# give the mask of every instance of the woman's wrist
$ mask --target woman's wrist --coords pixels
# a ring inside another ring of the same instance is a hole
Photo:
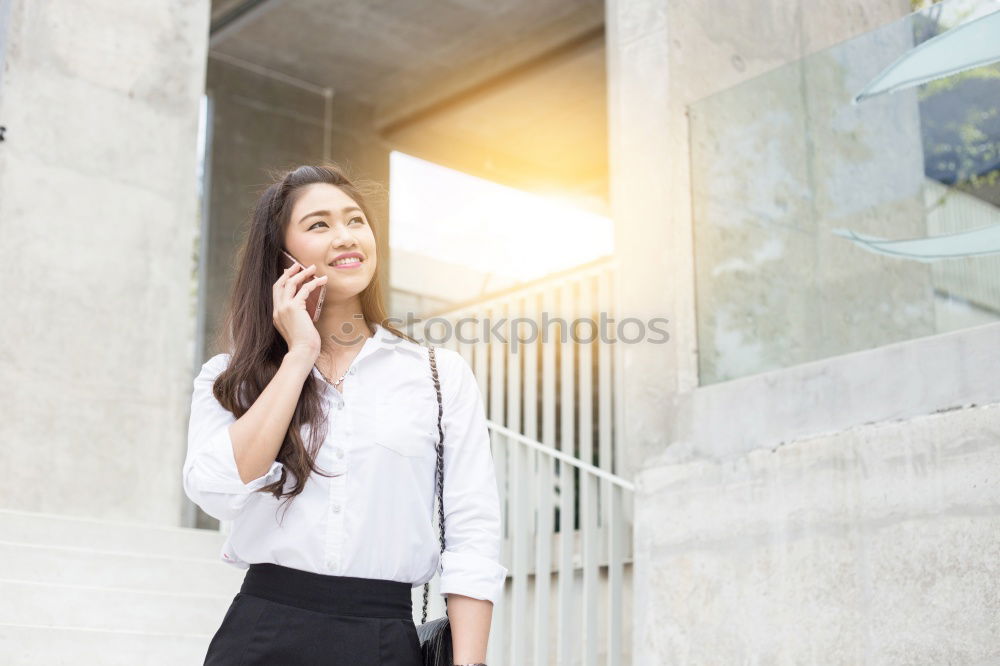
[[[285,358],[291,359],[295,362],[311,366],[315,362],[318,357],[318,353],[314,350],[310,348],[300,346],[296,346],[288,349],[285,354]]]

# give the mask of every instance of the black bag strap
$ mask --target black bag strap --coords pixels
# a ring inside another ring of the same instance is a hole
[[[428,346],[428,355],[433,381],[437,396],[438,412],[437,418],[439,438],[436,448],[436,472],[435,495],[438,506],[438,512],[441,553],[443,557],[445,547],[444,517],[443,506],[443,431],[441,423],[443,411],[443,403],[441,394],[440,383],[436,365],[435,350],[433,346]],[[422,624],[426,622],[429,593],[429,580],[424,586]],[[444,599],[447,615],[447,594]]]

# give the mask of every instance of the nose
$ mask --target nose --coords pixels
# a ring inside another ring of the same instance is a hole
[[[346,225],[336,225],[336,231],[334,239],[334,245],[337,247],[345,246],[349,247],[355,244],[355,238]]]

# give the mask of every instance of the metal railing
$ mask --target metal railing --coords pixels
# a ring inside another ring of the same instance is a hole
[[[490,421],[494,443],[504,443],[495,458],[504,460],[507,492],[503,493],[505,536],[502,557],[510,572],[507,603],[495,621],[494,634],[500,639],[491,645],[490,664],[604,664],[620,666],[625,662],[624,619],[625,565],[631,562],[631,531],[623,510],[632,497],[633,484],[618,476]],[[579,499],[578,520],[573,530],[554,529],[551,511],[568,517],[574,514],[574,498]],[[551,575],[557,575],[556,609],[552,614]],[[579,570],[582,586],[576,581]]]
[[[614,343],[613,330],[601,332],[601,311],[612,317],[615,271],[610,258],[438,314],[424,331],[430,342],[459,351],[472,367],[485,402],[502,509],[504,538],[502,560],[510,572],[503,602],[495,610],[487,663],[508,665],[629,664],[631,620],[626,595],[631,594],[632,484],[615,472],[622,468],[615,439],[621,414],[620,391],[613,388],[620,379],[620,348]],[[471,321],[501,335],[466,342],[440,329],[464,320],[467,325],[457,329],[466,335]],[[539,335],[525,337],[525,328]]]

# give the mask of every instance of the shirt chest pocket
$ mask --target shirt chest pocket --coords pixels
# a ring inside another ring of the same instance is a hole
[[[376,402],[375,415],[375,443],[399,455],[413,457],[427,457],[436,456],[436,446],[439,439],[437,427],[438,406],[436,398],[417,395],[401,400],[390,400],[382,397]]]

